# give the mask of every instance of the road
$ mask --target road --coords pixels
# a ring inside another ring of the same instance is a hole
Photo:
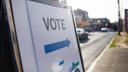
[[[80,44],[82,52],[83,59],[85,68],[86,71],[93,62],[94,60],[95,62],[95,60],[106,47],[112,39],[114,37],[115,33],[116,32],[104,32],[106,33],[98,32],[94,32],[96,33],[91,33],[89,37],[90,40],[88,42],[84,43],[82,43]]]

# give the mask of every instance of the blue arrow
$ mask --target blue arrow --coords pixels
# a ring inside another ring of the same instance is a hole
[[[60,49],[69,47],[70,43],[70,42],[67,38],[66,40],[54,43],[50,44],[44,45],[45,52],[46,54],[57,50]]]

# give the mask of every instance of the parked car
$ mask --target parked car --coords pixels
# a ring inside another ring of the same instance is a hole
[[[84,29],[80,28],[78,28],[76,29],[78,37],[80,41],[87,40],[88,38],[88,31],[87,33]]]
[[[105,26],[104,28],[101,28],[101,32],[108,32],[108,30]]]
[[[87,32],[92,32],[94,30],[91,28],[85,28],[84,30]]]

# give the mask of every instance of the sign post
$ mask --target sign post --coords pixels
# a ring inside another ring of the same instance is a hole
[[[46,0],[12,0],[11,4],[12,6],[12,11],[14,15],[13,14],[15,28],[16,32],[16,35],[19,47],[21,62],[23,67],[23,71],[26,72],[85,72],[84,70],[82,58],[81,54],[80,49],[76,35],[75,27],[75,23],[73,18],[73,14],[70,8],[66,8],[66,7],[60,5],[52,4],[52,2],[48,0],[49,3],[48,4]]]

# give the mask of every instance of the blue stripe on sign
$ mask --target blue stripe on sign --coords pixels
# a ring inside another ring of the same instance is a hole
[[[64,48],[69,47],[70,43],[71,42],[67,39],[65,40],[58,42],[50,44],[44,45],[45,52],[46,54],[57,50],[60,49]]]

